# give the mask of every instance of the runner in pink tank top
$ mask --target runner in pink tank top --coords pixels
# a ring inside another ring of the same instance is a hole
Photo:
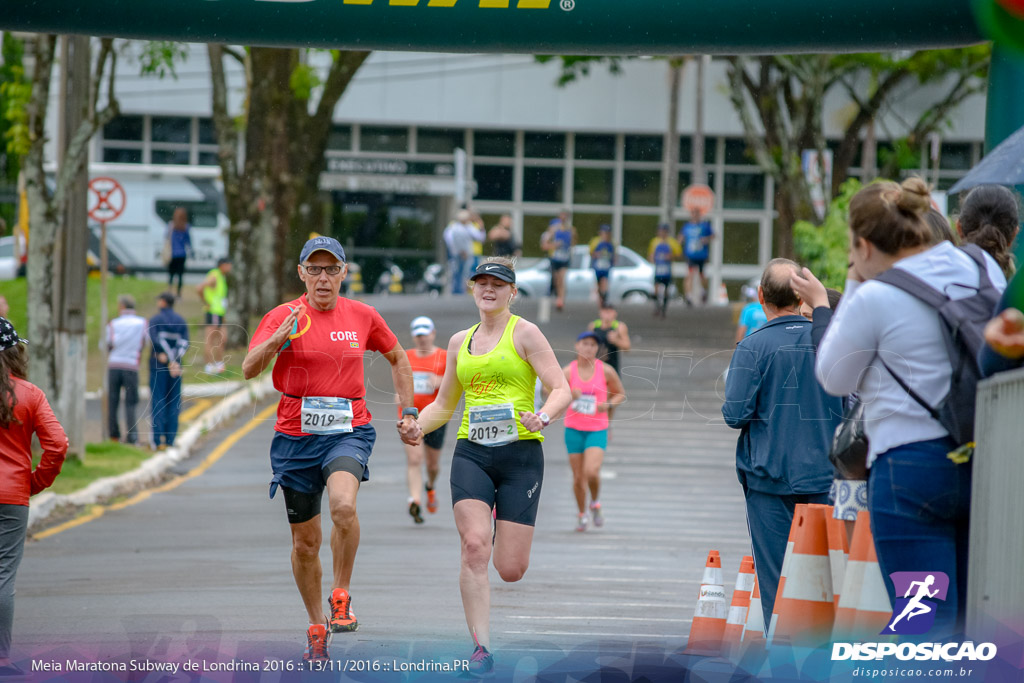
[[[573,488],[578,508],[577,531],[585,531],[592,518],[595,527],[603,526],[604,518],[599,498],[600,470],[608,440],[609,414],[611,409],[625,400],[625,394],[620,380],[614,369],[596,358],[599,347],[598,335],[591,331],[580,334],[576,343],[577,358],[563,369],[573,395],[573,401],[566,413],[565,422],[565,439],[574,481]],[[588,516],[586,503],[588,488],[591,499]]]

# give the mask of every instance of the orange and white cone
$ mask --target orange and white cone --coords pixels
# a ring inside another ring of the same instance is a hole
[[[754,588],[755,580],[753,557],[744,555],[737,577],[725,628],[723,639],[726,654],[733,652],[741,642],[751,603],[751,596]]]
[[[827,505],[809,505],[795,512],[793,526],[794,532],[793,551],[789,559],[785,586],[781,586],[775,604],[773,616],[775,627],[772,637],[772,643],[783,641],[788,643],[813,646],[826,642],[831,632],[835,613],[832,586],[832,575],[829,562],[826,515]]]
[[[708,555],[689,636],[686,652],[690,654],[706,654],[714,656],[720,654],[727,617],[727,612],[720,555],[717,550],[711,550]]]
[[[794,511],[794,520],[791,524],[787,545],[782,566],[780,572],[779,582],[776,591],[776,601],[774,605],[768,626],[767,633],[767,641],[771,642],[775,630],[778,617],[777,607],[778,601],[781,597],[785,586],[788,568],[794,547],[794,538],[796,527],[796,517],[808,506],[805,504],[796,504]]]
[[[848,560],[849,550],[845,525],[842,520],[834,518],[831,513],[832,509],[830,505],[827,521],[827,536],[830,566],[832,575],[832,582],[835,608],[838,609],[842,586],[844,582],[846,567]]]
[[[832,636],[833,641],[846,641],[860,639],[878,639],[878,635],[887,624],[892,612],[892,608],[878,561],[870,528],[870,517],[868,511],[860,511],[858,515],[837,610]]]
[[[742,640],[744,644],[748,643],[765,642],[765,628],[762,604],[758,581],[755,573],[753,588]]]

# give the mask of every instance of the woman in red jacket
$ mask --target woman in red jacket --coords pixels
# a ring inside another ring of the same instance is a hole
[[[20,669],[9,660],[14,601],[14,578],[22,557],[28,518],[29,497],[49,487],[59,473],[68,447],[67,437],[41,390],[25,380],[27,361],[24,344],[7,318],[0,317],[0,677],[20,674]],[[43,452],[40,462],[33,472],[31,446],[33,433],[38,435]]]

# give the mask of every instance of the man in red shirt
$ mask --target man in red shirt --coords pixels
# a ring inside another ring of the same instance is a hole
[[[436,333],[433,321],[429,317],[421,316],[414,319],[411,324],[411,333],[416,347],[406,351],[413,373],[415,407],[421,411],[434,400],[445,372],[447,351],[434,345]],[[435,483],[440,471],[440,450],[444,444],[445,426],[423,437],[423,444],[414,445],[404,444],[407,460],[407,480],[409,489],[408,510],[416,524],[424,522],[421,512],[421,493],[424,487],[422,468],[425,454],[427,478],[426,483],[427,511],[432,514],[438,510],[435,489]]]
[[[363,353],[378,351],[391,363],[394,385],[403,411],[398,427],[401,438],[408,443],[418,443],[420,436],[413,399],[413,374],[404,350],[377,311],[368,305],[338,296],[347,271],[344,250],[336,239],[317,236],[304,244],[297,271],[307,290],[303,296],[273,309],[263,318],[253,336],[242,368],[247,380],[257,376],[277,357],[273,372],[274,387],[282,392],[271,450],[271,499],[280,485],[283,491],[291,529],[293,574],[308,613],[306,661],[328,661],[328,643],[332,632],[356,630],[358,623],[352,610],[349,588],[360,533],[355,501],[361,482],[369,479],[368,462],[376,436],[365,402]],[[331,613],[327,619],[322,610],[320,550],[322,539],[320,518],[321,498],[326,487],[332,524],[333,588],[329,601]]]

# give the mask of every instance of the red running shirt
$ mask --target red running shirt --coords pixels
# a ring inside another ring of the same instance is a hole
[[[415,349],[407,349],[406,353],[409,359],[414,375],[414,390],[419,384],[416,380],[417,373],[433,373],[443,377],[446,367],[447,351],[441,348],[436,348],[434,352],[427,356],[420,356]],[[439,389],[434,389],[429,393],[414,393],[414,405],[420,412],[436,398]],[[426,381],[425,377],[420,381]]]
[[[397,339],[378,312],[367,304],[339,297],[336,307],[328,311],[319,311],[311,307],[305,294],[298,299],[280,305],[264,316],[250,342],[250,350],[267,340],[278,328],[285,317],[300,304],[306,306],[306,311],[297,323],[297,327],[280,352],[273,370],[273,387],[284,394],[279,403],[275,431],[294,436],[308,435],[301,428],[301,398],[292,397],[317,396],[336,397],[353,399],[353,427],[368,424],[372,417],[365,404],[364,353],[375,351],[385,353],[395,348]]]
[[[68,440],[62,427],[54,415],[43,392],[36,386],[24,380],[12,377],[17,403],[14,408],[15,421],[5,427],[0,427],[0,504],[28,505],[30,495],[35,495],[51,485],[61,469],[68,447]],[[38,435],[43,451],[40,462],[33,472],[31,447],[33,434]]]

